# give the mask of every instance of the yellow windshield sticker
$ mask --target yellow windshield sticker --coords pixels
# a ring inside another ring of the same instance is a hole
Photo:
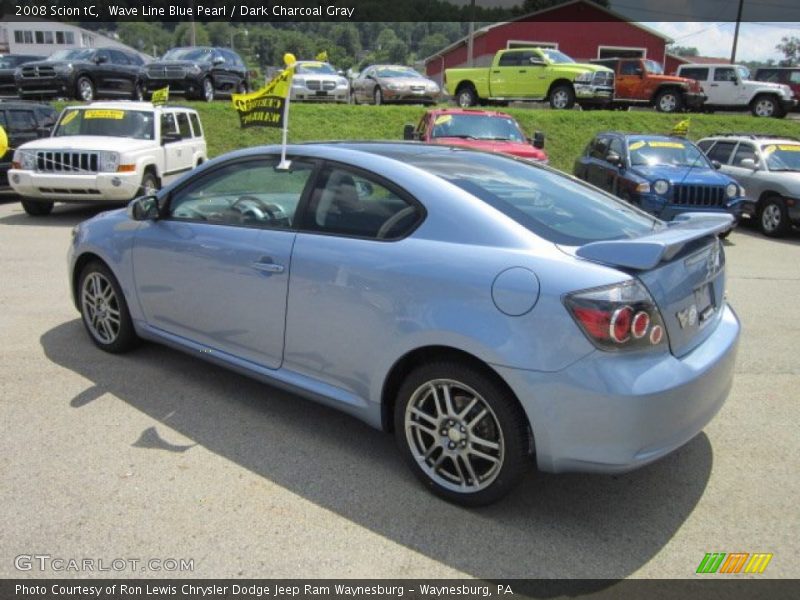
[[[125,117],[125,111],[121,110],[110,110],[106,109],[102,110],[98,109],[94,109],[90,110],[86,110],[84,116],[85,119],[98,119],[121,120]]]
[[[450,122],[452,119],[452,115],[442,115],[438,117],[437,117],[434,122],[435,125],[441,125]]]
[[[800,152],[800,145],[779,144],[778,149],[782,151],[795,152]]]
[[[777,145],[769,145],[765,147],[764,146],[763,152],[768,155],[772,153],[777,149]]]
[[[308,62],[304,62],[301,66],[308,68],[319,68],[324,66],[325,65],[321,62],[317,62],[312,61]]]
[[[643,147],[646,143],[643,141],[638,141],[629,145],[629,150],[633,151]]]
[[[76,118],[78,114],[78,110],[74,110],[67,113],[66,113],[61,122],[61,126],[66,125]]]
[[[647,144],[649,147],[658,148],[667,148],[684,149],[685,145],[681,143],[677,142],[661,141],[648,141]]]

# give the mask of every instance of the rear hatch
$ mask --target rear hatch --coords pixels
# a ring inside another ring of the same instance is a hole
[[[732,216],[704,213],[685,213],[662,230],[639,238],[588,243],[575,251],[576,256],[625,270],[640,280],[648,290],[659,308],[668,336],[671,352],[679,357],[688,353],[704,341],[714,329],[725,301],[725,256],[717,235],[732,226]]]

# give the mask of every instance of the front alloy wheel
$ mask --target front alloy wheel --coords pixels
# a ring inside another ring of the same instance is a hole
[[[673,113],[682,110],[682,103],[680,95],[674,91],[670,90],[660,93],[656,101],[656,107],[659,112],[668,113]]]
[[[94,100],[95,90],[93,82],[87,76],[83,76],[78,79],[76,86],[78,99],[86,102],[90,102]]]
[[[212,80],[209,78],[205,78],[203,81],[203,99],[207,102],[211,102],[214,100],[215,94],[214,86]]]
[[[103,350],[114,353],[124,352],[133,347],[137,339],[122,291],[114,276],[105,264],[94,260],[84,268],[81,274],[79,284],[79,306],[84,324],[93,342]]]
[[[412,373],[401,388],[395,415],[396,437],[406,458],[417,476],[436,494],[463,505],[476,506],[490,503],[504,495],[521,477],[528,448],[526,421],[516,400],[512,398],[491,379],[458,363],[439,363],[423,367]]]
[[[771,198],[766,200],[761,212],[759,222],[762,233],[767,236],[772,237],[781,237],[785,235],[789,228],[789,223],[784,204],[779,198]]]
[[[550,105],[552,109],[560,110],[564,110],[573,108],[575,101],[575,95],[572,87],[565,85],[560,85],[551,91],[550,98]]]
[[[774,99],[767,96],[763,96],[755,100],[752,110],[753,116],[764,117],[772,117],[777,115],[778,111],[777,103]]]

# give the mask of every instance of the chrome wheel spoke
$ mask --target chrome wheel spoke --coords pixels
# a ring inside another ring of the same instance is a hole
[[[470,460],[468,455],[463,457],[463,461],[466,467],[468,475],[471,481],[471,485],[474,486],[478,485],[479,479]]]
[[[470,439],[473,444],[479,445],[492,450],[499,450],[500,448],[499,444],[495,442],[481,438],[473,434]]]
[[[456,472],[455,474],[458,480],[460,486],[466,486],[466,479],[462,470],[459,458],[459,456],[456,456],[451,459],[455,467]]]
[[[82,309],[84,320],[91,335],[99,342],[105,344],[113,343],[119,335],[122,323],[121,311],[117,297],[111,282],[101,272],[93,272],[87,276],[83,283],[83,287],[81,291]]]
[[[487,409],[483,408],[476,417],[475,417],[467,424],[470,429],[480,422],[488,413]]]
[[[472,447],[468,450],[468,454],[496,464],[500,462],[498,458],[485,453]]]
[[[430,425],[423,423],[419,421],[413,421],[409,423],[409,427],[413,427],[430,434],[434,436],[437,430],[437,427],[435,423],[430,424]]]
[[[456,414],[453,408],[450,386],[445,384],[446,385],[442,385],[442,393],[444,400],[444,404],[447,416],[453,416]]]
[[[458,415],[458,419],[459,418],[463,420],[467,415],[475,406],[478,402],[477,397],[473,397],[471,401],[467,405]]]

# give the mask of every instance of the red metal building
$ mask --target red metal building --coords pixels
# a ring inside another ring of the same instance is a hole
[[[554,47],[577,60],[619,56],[639,56],[655,60],[664,64],[667,46],[672,40],[666,36],[637,23],[629,22],[623,17],[614,12],[584,0],[575,0],[565,4],[528,14],[512,21],[499,23],[476,30],[473,39],[473,66],[488,66],[497,50],[526,46]],[[468,66],[468,38],[465,37],[424,60],[426,74],[441,83],[443,69]]]

